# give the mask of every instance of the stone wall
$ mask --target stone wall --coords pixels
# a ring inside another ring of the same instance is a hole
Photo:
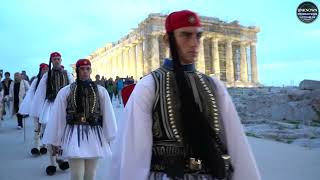
[[[301,84],[305,85],[298,87],[283,87],[285,88],[275,87],[249,88],[229,88],[228,90],[233,99],[235,105],[243,124],[244,124],[247,135],[259,138],[265,138],[283,142],[290,143],[312,148],[320,148],[320,90],[313,80],[312,87],[306,84],[307,82]]]
[[[258,119],[266,119],[280,121],[299,121],[302,123],[308,124],[312,122],[320,122],[320,89],[312,90],[302,90],[296,87],[290,87],[280,88],[274,87],[272,88],[229,88],[229,92],[232,97],[240,116],[244,122],[253,120]]]

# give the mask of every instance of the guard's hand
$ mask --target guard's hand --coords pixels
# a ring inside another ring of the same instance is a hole
[[[36,130],[38,135],[40,135],[41,130],[41,126],[39,124],[37,129],[38,130]]]
[[[59,150],[59,147],[57,146],[51,145],[52,147],[52,155],[57,155]]]

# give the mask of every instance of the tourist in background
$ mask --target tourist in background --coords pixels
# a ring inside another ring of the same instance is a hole
[[[109,78],[106,82],[106,87],[110,97],[111,102],[112,102],[114,91],[114,83],[112,78]]]
[[[100,79],[100,75],[98,73],[95,77],[95,81],[94,81],[97,85],[101,85],[101,86],[105,87],[105,85],[104,81]]]
[[[2,126],[3,114],[3,105],[4,93],[1,82],[0,84],[0,128]]]
[[[3,104],[3,115],[6,115],[6,112],[10,110],[9,93],[9,89],[11,84],[13,80],[10,78],[10,74],[9,72],[5,72],[5,79],[0,83],[2,83],[2,87],[4,92],[2,93],[4,93]]]
[[[23,115],[19,113],[19,109],[27,92],[29,89],[29,85],[28,81],[21,79],[21,74],[18,72],[17,71],[14,75],[14,81],[10,84],[9,93],[9,100],[11,104],[10,107],[12,108],[11,111],[12,116],[15,115],[16,115],[18,124],[17,127],[18,129],[22,129],[23,128],[23,124],[22,119],[23,121]]]
[[[25,80],[30,83],[29,77],[24,69],[21,73],[21,79]]]

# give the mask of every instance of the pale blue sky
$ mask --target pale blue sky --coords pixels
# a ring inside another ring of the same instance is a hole
[[[280,1],[272,0],[265,1],[259,0],[184,0],[119,0],[113,1],[101,0],[2,0],[0,7],[0,68],[12,73],[25,69],[30,76],[38,72],[38,64],[48,61],[49,54],[53,51],[62,52],[63,64],[70,70],[69,64],[73,63],[78,59],[84,57],[108,42],[114,42],[127,34],[151,13],[167,13],[178,10],[189,9],[197,12],[201,15],[215,17],[228,22],[235,20],[246,26],[259,26],[261,30],[258,34],[257,52],[259,79],[262,84],[269,85],[297,85],[302,79],[311,79],[320,80],[320,51],[319,47],[320,37],[320,17],[310,24],[305,24],[299,21],[296,15],[296,10],[301,0]],[[313,1],[317,5],[320,9],[320,1]]]

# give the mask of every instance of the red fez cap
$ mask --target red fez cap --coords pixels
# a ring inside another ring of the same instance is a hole
[[[40,65],[40,69],[48,68],[49,67],[48,64],[42,63]]]
[[[78,67],[86,65],[90,65],[91,67],[91,62],[87,59],[79,59],[76,64],[76,67]]]
[[[183,10],[181,11],[173,12],[167,16],[165,24],[166,32],[172,32],[177,29],[179,28],[191,26],[201,27],[200,19],[197,14],[191,11],[187,10]]]
[[[61,57],[61,54],[58,52],[54,52],[50,54],[50,59],[54,57]]]

